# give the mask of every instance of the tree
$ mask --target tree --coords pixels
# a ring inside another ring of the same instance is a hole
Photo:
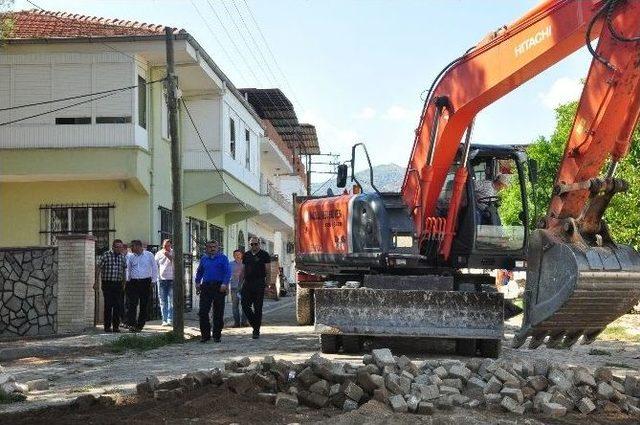
[[[1,41],[9,36],[13,30],[14,22],[12,15],[10,11],[14,4],[14,0],[0,0],[0,41]]]
[[[540,137],[526,149],[528,156],[538,162],[538,183],[534,194],[529,183],[527,185],[527,194],[531,219],[529,225],[533,230],[539,217],[543,217],[546,213],[550,200],[556,174],[564,152],[564,148],[569,136],[577,108],[577,102],[572,102],[559,106],[556,110],[556,127],[550,138]],[[637,128],[633,135],[631,148],[629,153],[619,165],[616,177],[626,180],[631,187],[628,192],[615,195],[605,214],[605,221],[608,223],[615,241],[632,245],[637,249],[640,247],[640,210],[638,206],[640,202],[640,133]],[[518,184],[512,184],[501,193],[500,215],[505,224],[520,224],[518,215],[521,210],[520,191]],[[534,206],[538,213],[538,217],[533,217]]]

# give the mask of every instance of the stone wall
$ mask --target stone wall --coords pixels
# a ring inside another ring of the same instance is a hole
[[[0,338],[8,338],[31,335],[48,335],[57,332],[57,286],[58,282],[57,269],[57,247],[23,247],[21,248],[0,248]]]

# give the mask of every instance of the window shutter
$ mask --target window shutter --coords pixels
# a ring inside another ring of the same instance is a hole
[[[45,101],[52,99],[51,94],[51,65],[40,65],[30,64],[28,65],[16,65],[14,68],[14,97],[13,106]],[[52,107],[50,103],[44,105],[18,109],[13,111],[12,118],[15,119],[50,111]],[[37,117],[20,122],[23,124],[42,124],[53,123],[53,118],[50,114]]]
[[[87,94],[92,92],[91,76],[91,65],[87,64],[60,64],[53,67],[53,97],[56,99]],[[91,103],[87,103],[63,110],[54,113],[53,117],[91,117]],[[57,103],[53,105],[54,109],[91,99],[89,97],[85,97]]]
[[[95,91],[103,91],[135,85],[133,78],[133,74],[130,64],[100,63],[95,65]],[[96,106],[96,116],[116,117],[123,116],[132,116],[132,105],[133,89],[128,89],[94,102]]]

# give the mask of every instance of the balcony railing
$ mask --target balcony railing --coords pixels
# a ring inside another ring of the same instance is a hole
[[[288,212],[293,213],[293,209],[292,200],[287,198],[283,193],[278,190],[277,186],[262,174],[261,175],[260,182],[260,186],[261,194],[269,197]]]

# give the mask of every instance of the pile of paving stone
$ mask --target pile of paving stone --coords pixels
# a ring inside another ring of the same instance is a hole
[[[15,376],[4,373],[4,370],[0,366],[0,394],[1,398],[10,401],[21,401],[26,400],[28,392],[45,390],[49,388],[49,381],[45,379],[38,379],[24,382],[20,382],[16,380]]]
[[[580,412],[586,415],[596,411],[640,415],[640,378],[632,376],[621,377],[613,375],[610,369],[600,368],[593,373],[584,368],[562,367],[540,360],[524,363],[512,363],[503,359],[499,360],[472,358],[465,361],[451,360],[431,360],[417,364],[405,356],[394,357],[389,349],[379,349],[363,356],[363,365],[358,367],[340,362],[333,362],[316,354],[300,365],[268,356],[261,361],[252,363],[249,358],[228,362],[224,371],[216,369],[188,374],[181,378],[160,383],[155,377],[137,385],[138,394],[163,400],[182,396],[185,392],[208,385],[221,385],[238,394],[256,393],[259,398],[275,404],[278,408],[294,410],[300,405],[321,408],[332,405],[345,411],[355,410],[368,401],[375,400],[387,404],[393,411],[429,414],[438,409],[449,409],[455,406],[512,412],[521,415],[527,412],[538,412],[550,416],[563,416],[569,412]]]

